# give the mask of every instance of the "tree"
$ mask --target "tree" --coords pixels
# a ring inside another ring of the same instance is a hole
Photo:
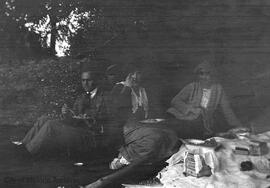
[[[47,47],[50,54],[54,56],[56,53],[55,45],[57,40],[61,38],[61,34],[66,35],[70,34],[70,30],[77,26],[72,26],[72,22],[68,19],[74,12],[78,13],[84,12],[90,10],[82,3],[86,0],[80,0],[76,1],[72,0],[7,0],[6,3],[6,10],[5,10],[9,17],[16,21],[22,28],[27,22],[30,28],[36,32],[40,32],[39,33],[45,42],[42,43]],[[43,30],[37,30],[36,28],[41,25],[45,25],[44,26]]]
[[[111,41],[121,36],[125,36],[125,33],[132,33],[136,35],[138,34],[147,38],[146,31],[149,25],[152,27],[158,24],[153,24],[153,22],[160,23],[160,18],[162,18],[167,9],[167,5],[159,1],[150,0],[146,2],[141,0],[108,0],[104,1],[90,0],[20,0],[5,0],[5,13],[9,18],[16,22],[16,27],[24,27],[26,23],[27,23],[32,32],[35,32],[39,34],[42,42],[41,43],[44,48],[47,48],[49,53],[54,56],[56,53],[56,42],[62,40],[62,41],[71,40],[71,54],[75,54],[79,51],[84,50],[88,51],[107,44]],[[78,21],[74,24],[74,17]],[[167,28],[161,26],[158,28],[160,29]],[[152,20],[154,16],[156,20]],[[42,30],[37,29],[42,27]]]

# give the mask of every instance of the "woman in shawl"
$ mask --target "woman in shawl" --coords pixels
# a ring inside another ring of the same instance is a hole
[[[227,122],[230,127],[238,127],[242,126],[240,122],[236,117],[231,108],[223,87],[218,83],[216,83],[213,77],[215,71],[210,63],[205,61],[197,66],[194,71],[198,79],[184,87],[171,101],[171,107],[166,111],[175,118],[170,120],[170,124],[177,133],[179,137],[184,138],[204,138],[212,136],[220,127],[217,128],[215,118],[218,111],[222,113]]]

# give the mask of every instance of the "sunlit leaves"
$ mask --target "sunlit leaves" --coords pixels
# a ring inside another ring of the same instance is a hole
[[[5,0],[4,15],[14,21],[14,25],[19,28],[26,26],[33,32],[39,34],[42,47],[54,49],[54,43],[56,43],[56,50],[62,50],[62,53],[69,54],[69,51],[73,51],[72,54],[77,54],[79,50],[83,48],[92,49],[102,45],[115,36],[123,33],[131,27],[141,27],[146,31],[147,29],[145,24],[138,26],[140,24],[133,24],[136,22],[140,23],[144,22],[145,16],[143,15],[148,15],[149,9],[151,12],[151,2],[147,3],[140,0],[128,1],[124,1],[120,0],[116,1],[110,0],[108,1],[84,0],[10,0]],[[82,40],[85,44],[80,45]]]

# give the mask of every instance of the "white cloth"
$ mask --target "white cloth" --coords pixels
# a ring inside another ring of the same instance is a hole
[[[135,89],[130,89],[132,90],[131,94],[132,104],[132,112],[135,113],[138,109],[138,107],[143,107],[143,108],[145,111],[145,118],[149,117],[148,116],[148,99],[145,89],[142,87],[140,87],[139,90],[139,95],[137,95],[135,91],[133,90]]]
[[[262,156],[240,155],[235,154],[233,151],[235,147],[240,145],[244,147],[249,145],[249,139],[258,139],[264,141],[268,143],[268,149],[270,146],[270,132],[266,132],[259,135],[251,135],[250,138],[244,139],[227,139],[216,137],[215,138],[218,143],[222,144],[222,148],[215,152],[215,156],[218,160],[219,165],[219,169],[213,174],[209,177],[204,177],[198,178],[190,176],[187,177],[183,175],[183,163],[176,162],[181,160],[180,155],[188,148],[181,147],[178,153],[173,155],[167,162],[170,164],[160,172],[157,177],[158,177],[163,185],[162,188],[174,187],[205,188],[249,188],[266,187],[270,186],[270,182],[267,176],[270,172],[270,164],[268,159],[270,158],[270,152]],[[254,169],[250,171],[240,171],[240,164],[244,161],[252,161]],[[207,161],[207,155],[203,158]]]
[[[97,93],[97,90],[99,89],[96,88],[90,92],[85,92],[88,94],[90,94],[91,99],[93,99]]]
[[[110,163],[109,167],[110,169],[115,170],[120,168],[126,165],[128,165],[131,163],[129,162],[122,156],[120,157],[112,159],[114,160]]]
[[[202,156],[204,160],[206,165],[208,165],[211,169],[212,173],[213,173],[218,170],[219,164],[217,157],[216,157],[214,149],[209,148],[205,147],[193,146],[195,147],[189,148],[188,146],[182,145],[178,152],[176,153],[172,156],[166,161],[169,165],[170,166],[174,165],[180,162],[181,161],[183,161],[185,154],[187,151]]]
[[[202,97],[200,105],[201,105],[201,107],[206,109],[208,106],[210,100],[211,94],[211,89],[205,89],[204,87]]]
[[[138,109],[138,107],[143,107],[143,108],[145,112],[145,118],[149,117],[148,116],[149,107],[147,94],[145,88],[141,87],[139,89],[139,97],[136,93],[133,88],[131,88],[131,92],[132,108],[132,113],[136,113],[136,112]],[[124,81],[116,83],[117,84],[121,84],[127,87],[128,87]]]
[[[130,162],[126,160],[123,156],[121,156],[120,160],[120,164],[121,163],[125,165],[129,165],[130,163]]]

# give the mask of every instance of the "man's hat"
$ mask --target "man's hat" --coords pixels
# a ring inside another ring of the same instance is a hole
[[[102,74],[102,69],[98,61],[87,58],[84,58],[84,59],[80,61],[80,67],[81,73],[86,72],[91,72],[91,76],[94,80],[98,81]]]
[[[111,66],[107,67],[106,71],[106,75],[115,75],[119,74],[119,70],[120,71],[118,66],[116,64],[112,64],[114,65],[109,65]]]

